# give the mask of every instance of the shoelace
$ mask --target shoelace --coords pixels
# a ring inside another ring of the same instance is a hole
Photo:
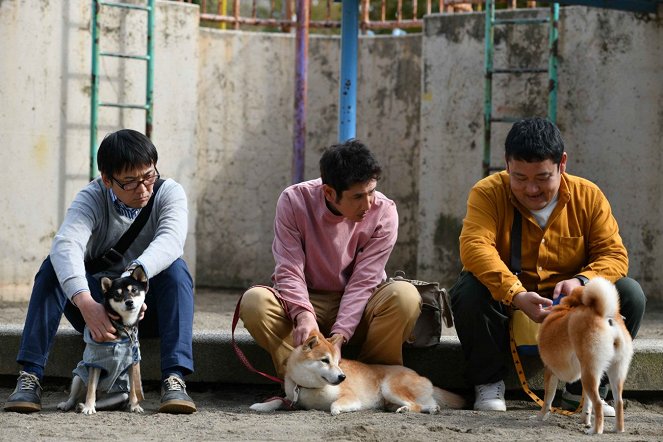
[[[500,393],[500,388],[498,387],[491,389],[488,388],[488,385],[481,385],[479,386],[478,387],[479,395],[481,399],[487,399],[500,398],[501,394]],[[486,397],[489,390],[493,390],[491,391],[493,397],[487,398],[489,397]]]
[[[24,371],[20,371],[19,376],[19,380],[21,381],[20,390],[34,390],[40,386],[38,378],[34,375]]]
[[[175,376],[171,376],[165,379],[166,387],[167,391],[182,391],[185,387],[184,383],[182,380]]]

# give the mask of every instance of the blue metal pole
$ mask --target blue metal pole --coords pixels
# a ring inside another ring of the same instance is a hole
[[[357,99],[356,95],[359,23],[359,0],[343,0],[342,5],[341,40],[341,65],[339,95],[339,142],[343,142],[351,138],[356,138],[356,107]]]

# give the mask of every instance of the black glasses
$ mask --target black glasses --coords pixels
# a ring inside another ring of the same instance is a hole
[[[111,179],[122,189],[126,191],[132,191],[138,188],[142,184],[146,186],[146,187],[154,184],[160,177],[159,171],[155,167],[155,173],[142,179],[142,180],[131,181],[123,184],[116,179],[111,175]]]

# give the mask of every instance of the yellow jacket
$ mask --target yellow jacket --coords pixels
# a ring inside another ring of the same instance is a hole
[[[468,198],[467,211],[460,238],[460,256],[464,269],[474,274],[490,291],[494,299],[509,304],[515,294],[526,291],[533,291],[549,297],[557,283],[580,274],[590,279],[600,275],[613,282],[627,274],[628,268],[628,256],[619,233],[619,228],[606,198],[596,184],[584,179],[564,173],[561,178],[558,202],[543,231],[531,213],[515,199],[511,192],[508,173],[503,171],[480,180],[471,190]],[[511,228],[514,216],[514,205],[522,214],[522,248],[521,261],[522,271],[517,278],[509,269]]]

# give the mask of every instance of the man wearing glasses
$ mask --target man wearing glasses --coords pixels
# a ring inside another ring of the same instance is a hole
[[[114,278],[141,265],[150,281],[140,325],[140,337],[160,336],[162,384],[160,412],[175,413],[192,413],[197,409],[186,391],[184,376],[193,372],[192,341],[193,317],[193,283],[186,264],[181,257],[187,232],[187,199],[182,186],[170,178],[160,183],[147,221],[123,254],[119,254],[112,249],[150,200],[160,176],[156,166],[158,158],[156,148],[148,138],[136,131],[125,129],[107,135],[100,145],[97,158],[101,176],[90,183],[76,195],[53,241],[49,256],[45,260],[35,278],[17,359],[22,366],[16,388],[5,404],[5,410],[28,413],[41,410],[41,384],[50,349],[63,313],[80,333],[86,324],[95,342],[114,341],[116,332],[104,308],[100,282],[102,276]],[[108,263],[103,270],[94,269],[88,264],[100,256],[108,256]]]
[[[503,356],[508,354],[508,324],[510,307],[519,309],[536,322],[541,322],[549,313],[554,300],[599,275],[616,284],[620,296],[621,312],[631,336],[635,339],[645,310],[646,298],[639,284],[628,276],[628,257],[608,201],[599,188],[592,182],[566,173],[567,155],[560,132],[552,122],[541,118],[530,118],[515,123],[508,134],[505,143],[506,170],[482,179],[471,189],[460,239],[460,252],[463,270],[450,292],[456,329],[467,363],[467,379],[475,388],[475,411],[505,411],[504,388],[505,365]],[[565,386],[561,407],[576,410],[582,389],[579,381]],[[615,416],[615,410],[603,401],[604,416]],[[606,377],[600,390],[603,400],[607,394]],[[520,247],[511,248],[511,242],[521,240]],[[521,228],[517,229],[519,217]]]

